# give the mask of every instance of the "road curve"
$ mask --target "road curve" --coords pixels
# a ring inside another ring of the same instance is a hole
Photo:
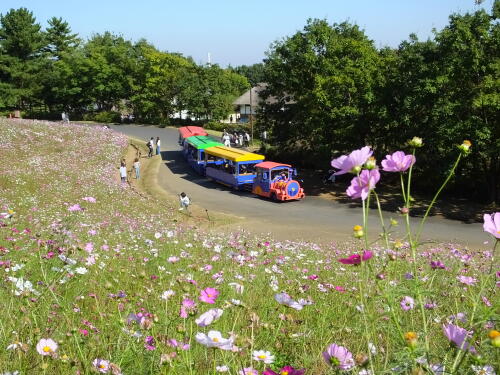
[[[131,125],[113,125],[111,128],[126,135],[147,140],[152,137],[160,137],[162,144],[162,153],[163,163],[159,171],[158,182],[165,190],[173,194],[178,194],[183,190],[190,196],[195,204],[211,211],[217,211],[230,214],[247,219],[249,226],[261,232],[280,233],[282,238],[314,240],[346,240],[351,237],[353,225],[361,224],[361,210],[347,205],[315,197],[308,196],[301,201],[278,203],[257,197],[248,192],[236,192],[205,179],[194,172],[182,158],[178,143],[178,131],[174,128],[159,128],[155,126]],[[469,224],[440,217],[429,217],[422,233],[422,238],[442,242],[456,242],[473,247],[485,247],[484,242],[490,239],[483,231],[482,225],[477,223]],[[378,215],[375,210],[370,210],[368,226],[378,232],[380,227]],[[396,213],[384,212],[387,221],[392,216],[400,221],[402,227],[402,217],[398,218]],[[414,229],[420,220],[416,218],[410,218]],[[402,236],[402,232],[396,232],[394,236]]]

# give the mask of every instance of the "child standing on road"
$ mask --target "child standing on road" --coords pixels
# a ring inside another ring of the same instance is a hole
[[[180,204],[181,208],[180,206],[179,211],[185,210],[184,209],[184,208],[188,211],[189,211],[188,208],[190,204],[190,200],[188,196],[183,192],[179,195]]]
[[[139,179],[140,177],[140,163],[138,158],[135,158],[133,166],[135,171],[136,179]]]

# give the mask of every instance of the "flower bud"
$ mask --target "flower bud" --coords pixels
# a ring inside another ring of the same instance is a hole
[[[376,278],[380,280],[384,280],[385,278],[385,274],[381,273],[380,273],[376,275]]]
[[[408,207],[401,207],[400,210],[401,214],[405,215],[409,213],[409,211]]]
[[[394,219],[391,218],[390,221],[391,226],[396,226],[398,225],[398,221]]]
[[[353,174],[359,174],[361,172],[362,168],[361,166],[355,166],[355,168],[354,166],[350,172]]]
[[[408,141],[408,145],[415,148],[418,148],[423,146],[423,143],[422,138],[418,137],[413,137],[412,139]]]
[[[470,151],[471,143],[469,140],[464,140],[462,144],[458,146],[459,149],[463,155],[467,155]]]
[[[366,169],[369,170],[375,169],[377,165],[376,164],[376,159],[372,156],[366,161],[365,166]]]
[[[500,336],[498,336],[491,340],[492,347],[493,346],[497,348],[500,348]]]
[[[363,227],[359,225],[355,225],[353,228],[353,236],[356,238],[362,238],[364,235]]]
[[[416,348],[418,344],[417,339],[418,337],[416,333],[411,331],[404,334],[404,337],[407,343],[408,347],[412,348],[410,349],[414,349]]]
[[[363,366],[367,364],[369,360],[369,357],[364,353],[360,353],[355,355],[355,361],[359,366]]]

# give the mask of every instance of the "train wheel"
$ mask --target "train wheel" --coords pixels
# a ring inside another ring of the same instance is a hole
[[[278,201],[276,193],[272,192],[270,197],[271,199],[272,200],[276,202]]]

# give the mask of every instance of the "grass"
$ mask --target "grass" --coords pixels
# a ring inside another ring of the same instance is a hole
[[[83,125],[0,120],[0,212],[6,213],[0,221],[0,271],[4,276],[0,296],[4,312],[0,325],[0,373],[18,371],[22,374],[89,374],[98,372],[94,360],[110,361],[100,372],[131,374],[216,374],[218,366],[228,366],[228,374],[239,374],[243,368],[255,368],[259,374],[268,366],[278,371],[284,364],[306,369],[306,374],[327,374],[339,371],[325,362],[321,354],[332,342],[345,347],[357,358],[353,373],[371,370],[376,374],[409,373],[432,373],[431,364],[445,364],[448,373],[473,374],[472,366],[498,365],[499,353],[487,334],[498,327],[500,308],[495,274],[490,271],[491,253],[447,243],[420,250],[416,265],[412,264],[408,244],[391,242],[391,248],[376,244],[369,246],[375,256],[358,266],[340,264],[338,260],[364,248],[360,240],[333,239],[329,245],[283,241],[236,232],[228,234],[178,212],[176,201],[160,195],[152,179],[160,160],[144,160],[142,180],[129,186],[119,183],[118,168],[121,157],[131,158],[131,147],[143,145],[112,131]],[[442,325],[451,322],[473,332],[468,340],[482,357],[453,348],[443,334]],[[232,350],[208,348],[196,341],[196,334],[219,330],[224,338],[233,338]],[[208,327],[199,327],[194,320],[213,307],[224,310],[222,316]],[[55,340],[59,348],[46,356],[39,354],[35,346],[43,338]],[[201,291],[211,286],[220,292],[213,305],[200,300]],[[251,356],[254,350],[270,350],[275,363],[267,365]],[[277,302],[274,296],[282,291],[303,304],[290,307]],[[415,299],[414,306],[406,311],[399,305],[405,296]],[[188,300],[195,303],[184,318],[180,316],[181,308]],[[416,332],[416,344],[409,345],[405,332]],[[429,261],[441,261],[446,269],[431,269]],[[471,277],[471,286],[458,281],[459,276]],[[174,292],[169,298],[161,298],[166,291]]]

